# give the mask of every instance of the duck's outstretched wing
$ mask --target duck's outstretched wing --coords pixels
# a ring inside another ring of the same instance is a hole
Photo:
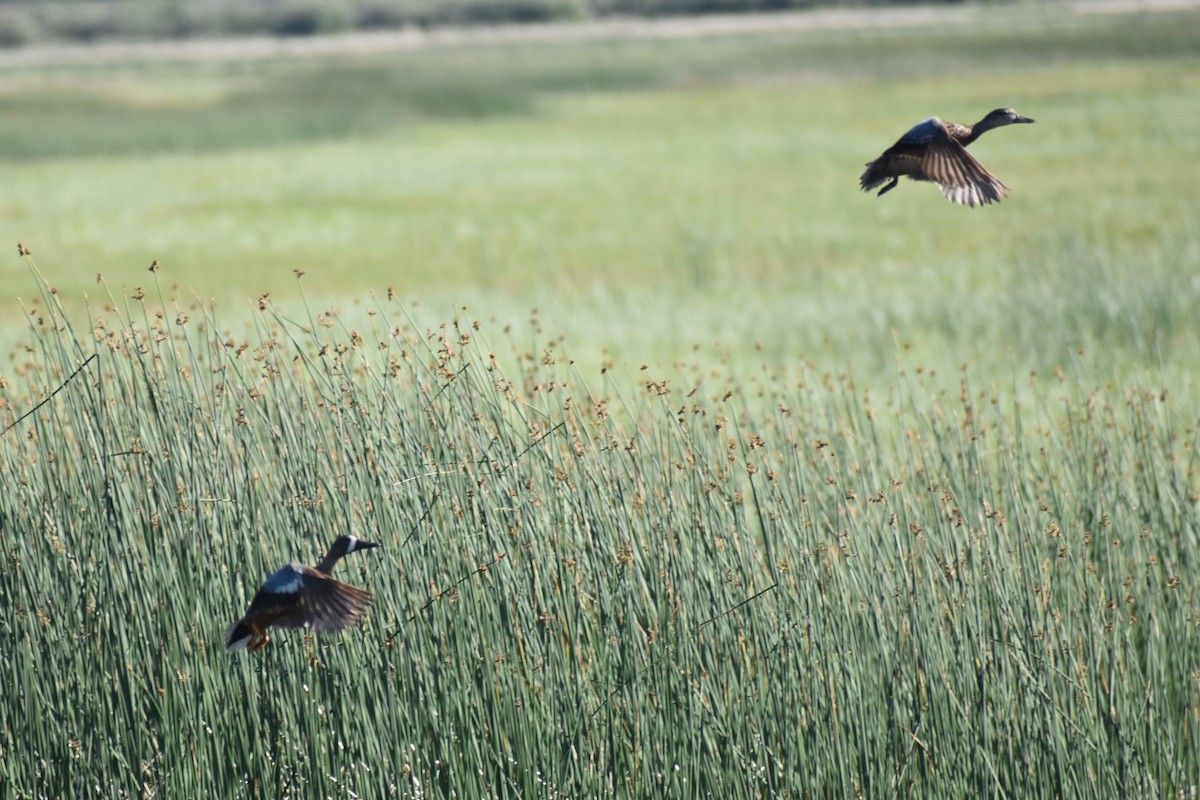
[[[1008,194],[1008,187],[985,168],[960,144],[951,137],[943,125],[931,128],[920,156],[921,172],[909,176],[916,180],[927,180],[937,183],[946,197],[952,202],[973,207],[998,202]]]

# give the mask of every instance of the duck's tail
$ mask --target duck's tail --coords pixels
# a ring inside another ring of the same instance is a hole
[[[244,620],[239,620],[229,626],[225,633],[224,641],[227,652],[232,653],[245,649],[253,637],[253,632],[249,626],[245,624]]]

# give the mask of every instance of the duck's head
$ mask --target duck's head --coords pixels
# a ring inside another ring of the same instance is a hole
[[[314,568],[318,571],[329,576],[339,560],[346,555],[352,552],[379,547],[379,543],[363,541],[354,536],[344,535],[338,537],[331,546],[321,563]]]
[[[1035,123],[1034,119],[1022,116],[1014,110],[1010,108],[1000,108],[989,112],[976,126],[976,128],[982,127],[988,129],[1012,124],[1023,123]]]
[[[336,550],[341,556],[356,551],[381,547],[380,543],[370,542],[362,540],[354,536],[342,535],[336,540],[331,550]]]

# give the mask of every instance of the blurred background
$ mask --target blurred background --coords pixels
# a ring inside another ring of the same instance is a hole
[[[104,39],[171,39],[206,36],[247,35],[297,36],[407,27],[471,26],[593,20],[617,17],[651,17],[792,10],[820,7],[877,7],[905,5],[889,0],[850,2],[803,0],[161,0],[5,0],[0,5],[0,44],[7,46],[23,45],[47,39],[93,42]]]
[[[1200,14],[1192,4],[1019,4],[831,7],[806,11],[784,1],[645,0],[116,2],[0,3],[0,160],[5,178],[0,227],[11,246],[21,240],[69,309],[130,297],[151,286],[180,305],[216,303],[230,325],[248,316],[262,294],[283,305],[301,295],[344,311],[389,291],[412,307],[419,322],[444,320],[461,310],[505,325],[524,323],[532,309],[588,369],[684,359],[697,346],[871,374],[889,370],[899,354],[934,369],[972,363],[1001,379],[1102,366],[1096,379],[1154,368],[1166,376],[1197,360],[1194,320],[1200,247],[1192,203],[1200,159]],[[933,186],[908,182],[881,199],[857,191],[863,165],[927,115],[968,123],[1007,105],[1039,122],[988,134],[972,152],[1013,190],[1003,204],[976,210],[950,205]],[[9,343],[19,340],[23,322],[16,298],[32,292],[26,264],[8,260],[0,312]]]

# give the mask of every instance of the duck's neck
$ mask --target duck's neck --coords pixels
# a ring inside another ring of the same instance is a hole
[[[985,132],[999,126],[986,117],[971,126],[963,126],[967,131],[965,136],[958,140],[964,147],[974,141]]]
[[[341,548],[335,543],[322,560],[314,569],[326,575],[331,575],[336,564],[345,554],[345,550]]]

